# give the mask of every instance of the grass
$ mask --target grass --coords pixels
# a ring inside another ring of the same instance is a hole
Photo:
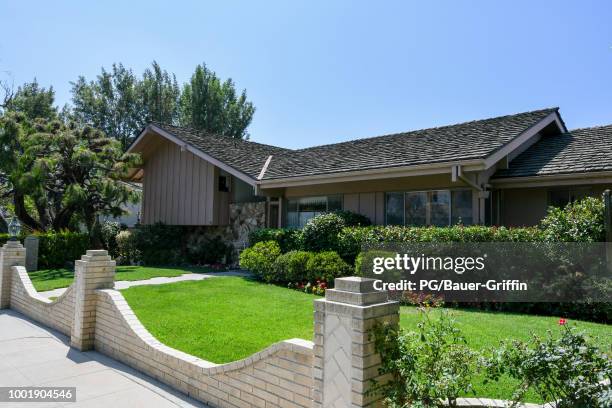
[[[293,338],[313,339],[313,302],[315,296],[271,285],[265,285],[245,278],[219,277],[211,279],[152,286],[140,286],[122,290],[123,295],[147,329],[164,344],[216,363],[230,362],[250,355],[278,341]]]
[[[143,280],[158,277],[172,277],[179,276],[186,273],[203,273],[212,272],[212,269],[204,267],[155,267],[133,266],[117,266],[115,281],[128,281]],[[62,268],[60,269],[52,269],[30,272],[29,276],[33,284],[37,291],[46,291],[54,289],[67,287],[72,284],[74,277],[74,273],[71,269]]]
[[[237,277],[220,277],[208,280],[152,286],[134,287],[121,291],[146,328],[164,344],[204,359],[218,363],[230,362],[250,355],[265,348],[275,342],[295,337],[309,339],[313,338],[313,309],[312,302],[315,296],[271,285],[267,285]],[[531,332],[545,336],[547,330],[559,330],[557,318],[464,310],[452,310],[454,315],[472,349],[481,350],[497,346],[502,339],[528,339]],[[513,383],[507,378],[497,383],[483,384],[479,378],[476,385],[478,396],[506,399],[512,395]],[[612,326],[594,323],[569,321],[593,336],[597,336],[601,347],[609,353],[612,346]],[[414,329],[419,319],[417,309],[412,307],[401,307],[401,326],[405,329]],[[529,399],[533,402],[541,402],[532,394]]]

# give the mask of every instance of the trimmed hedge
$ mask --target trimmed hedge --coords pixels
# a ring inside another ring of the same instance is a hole
[[[62,232],[34,233],[39,239],[39,251],[38,268],[42,269],[61,268],[81,258],[90,247],[89,235],[85,233],[81,233],[66,231]],[[0,234],[0,245],[3,245],[10,237],[8,234]],[[23,241],[27,235],[22,235],[19,239]]]
[[[354,263],[364,245],[380,245],[394,243],[427,242],[542,242],[545,237],[544,231],[536,227],[518,228],[475,226],[458,226],[447,227],[411,227],[393,226],[351,227],[344,228],[338,235],[338,252],[348,263]]]
[[[297,250],[337,251],[345,261],[353,264],[363,245],[376,245],[394,243],[423,242],[596,242],[605,241],[604,222],[604,204],[601,198],[588,197],[561,208],[550,207],[547,215],[538,227],[513,228],[480,226],[420,227],[386,226],[352,226],[350,222],[357,222],[354,214],[342,211],[320,215],[310,220],[303,231],[292,229],[264,229],[253,232],[250,236],[251,245],[257,242],[272,240],[278,242],[282,252]]]
[[[348,264],[353,264],[363,245],[368,244],[402,243],[409,242],[536,242],[544,240],[544,231],[536,227],[524,228],[490,227],[482,226],[423,227],[380,226],[372,226],[368,227],[342,227],[333,241],[328,235],[317,242],[314,249],[324,251],[336,251]],[[254,231],[250,234],[251,246],[259,242],[276,241],[283,253],[295,250],[313,250],[304,244],[304,232],[294,229],[272,229],[268,228]],[[336,230],[337,225],[334,221],[332,227],[326,222],[326,233],[330,229]],[[313,230],[312,241],[316,242],[316,235]]]

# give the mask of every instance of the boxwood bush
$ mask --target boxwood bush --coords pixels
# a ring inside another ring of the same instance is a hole
[[[309,260],[313,257],[313,253],[305,251],[291,251],[279,256],[274,263],[274,274],[273,281],[276,283],[292,283],[307,281],[307,265]]]
[[[263,280],[270,283],[274,281],[274,263],[281,254],[279,245],[274,241],[257,242],[254,246],[247,248],[240,254],[240,267],[249,270],[254,274],[256,278]]]
[[[352,275],[352,269],[336,252],[330,251],[323,251],[325,252],[316,253],[309,259],[306,266],[307,272],[307,280],[310,282],[323,281],[327,282],[331,285],[333,285],[334,279],[340,277]]]

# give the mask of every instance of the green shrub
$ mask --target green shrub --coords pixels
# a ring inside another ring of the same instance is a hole
[[[39,252],[38,269],[46,269],[63,267],[81,258],[90,247],[88,234],[64,231],[66,232],[59,232],[36,234],[39,238]]]
[[[33,234],[39,238],[39,250],[38,269],[43,269],[62,268],[71,265],[90,249],[90,242],[88,234],[68,231],[50,232],[41,233],[37,232]],[[8,234],[0,234],[0,245],[2,245],[10,238]],[[28,234],[23,234],[18,238],[22,242]]]
[[[90,249],[90,243],[88,234],[75,232],[64,231],[60,232],[33,233],[39,238],[39,251],[38,268],[43,269],[62,268],[71,265]],[[0,245],[2,245],[10,238],[8,234],[0,234]],[[27,235],[23,234],[18,238],[22,243]]]
[[[117,256],[116,260],[119,265],[132,265],[140,263],[140,254],[136,248],[136,244],[134,234],[127,230],[118,233],[115,238],[117,246]]]
[[[279,245],[283,254],[290,251],[303,249],[302,236],[302,231],[298,229],[288,228],[262,228],[252,231],[249,235],[249,244],[252,246],[258,242],[271,241],[276,241]]]
[[[232,249],[230,245],[226,244],[220,236],[209,237],[204,235],[192,234],[187,243],[187,258],[191,263],[200,264],[229,263],[231,260]]]
[[[334,251],[338,249],[338,235],[346,225],[344,219],[336,213],[326,213],[315,217],[309,220],[303,229],[303,241],[304,249],[310,251]]]
[[[140,254],[142,263],[146,265],[171,265],[180,264],[182,260],[181,251],[182,253],[183,229],[178,226],[171,226],[160,223],[149,225],[143,225],[134,230],[134,242],[136,249]]]
[[[543,231],[536,227],[522,228],[491,227],[483,226],[457,226],[446,227],[413,227],[391,226],[355,227],[344,228],[338,235],[338,252],[348,263],[353,263],[364,245],[377,246],[388,244],[418,242],[534,242],[543,241]]]
[[[107,220],[102,223],[100,228],[100,232],[102,243],[104,247],[109,253],[112,258],[118,258],[118,251],[116,239],[117,234],[121,231],[120,223],[112,221]]]
[[[508,375],[520,384],[512,397],[515,402],[522,401],[526,392],[533,389],[544,401],[557,401],[557,408],[573,408],[612,407],[612,387],[609,382],[612,378],[612,360],[595,346],[590,343],[584,334],[576,332],[575,329],[565,326],[560,337],[556,339],[550,331],[545,339],[534,335],[529,343],[521,341],[502,342],[501,347],[493,351],[493,357],[487,361],[487,377],[491,380],[497,380],[503,375]]]
[[[386,258],[391,257],[391,258],[395,257],[396,253],[392,251],[378,250],[368,250],[360,252],[355,261],[354,273],[357,276],[371,277],[371,275],[373,264],[373,259],[377,257],[381,257]],[[395,271],[390,269],[385,269],[385,277],[387,278]]]
[[[279,256],[274,263],[274,276],[272,281],[276,283],[303,282],[307,280],[308,278],[307,266],[308,262],[313,256],[312,252],[302,251],[291,251]]]
[[[338,215],[344,220],[346,227],[361,226],[363,227],[372,225],[370,219],[366,216],[361,214],[346,210],[337,210],[331,213]]]
[[[274,241],[267,241],[263,242],[259,242],[253,246],[245,249],[240,255],[240,267],[250,271],[259,279],[269,282],[273,281],[274,271],[274,264],[276,260],[281,254],[279,245]]]
[[[604,201],[600,198],[587,197],[587,198],[569,204],[563,208],[550,207],[547,216],[542,220],[541,224],[544,231],[544,235],[547,241],[556,242],[605,242],[604,210]]]
[[[372,330],[375,348],[382,358],[379,374],[383,375],[388,374],[390,379],[387,383],[375,383],[370,393],[379,394],[385,398],[386,405],[393,407],[438,408],[456,405],[456,400],[459,396],[473,391],[473,381],[477,372],[478,354],[470,349],[455,322],[448,312],[441,311],[439,319],[430,317],[430,309],[420,309],[422,319],[417,326],[417,331],[403,331],[389,324],[379,325]]]
[[[335,278],[350,275],[352,271],[351,267],[335,252],[331,251],[324,251],[313,255],[307,262],[307,280],[311,282],[315,282],[319,280],[327,282],[332,286]]]

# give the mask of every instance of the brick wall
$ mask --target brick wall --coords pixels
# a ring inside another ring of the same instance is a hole
[[[213,406],[226,407],[311,407],[313,354],[313,343],[305,340],[293,339],[275,344],[245,359],[226,364],[219,365],[197,358],[164,345],[155,339],[141,324],[121,294],[114,290],[100,290],[98,294],[97,312],[95,332],[95,349],[129,365],[169,385]]]
[[[277,343],[245,359],[225,364],[216,364],[179,351],[160,343],[142,325],[120,292],[112,289],[114,284],[115,262],[102,250],[88,251],[76,264],[75,282],[63,295],[53,301],[38,295],[24,267],[25,249],[15,241],[0,248],[0,308],[10,307],[33,319],[70,336],[72,346],[82,350],[93,348],[191,396],[213,407],[307,408],[370,407],[380,406],[380,397],[366,395],[371,380],[379,378],[378,369],[380,362],[367,335],[367,330],[378,321],[398,322],[397,304],[387,300],[387,294],[373,291],[371,280],[362,278],[341,278],[336,280],[336,288],[327,291],[326,298],[315,301],[315,343],[300,339],[292,339]]]
[[[69,287],[63,294],[53,301],[38,294],[29,277],[24,266],[13,266],[11,271],[13,275],[11,279],[11,286],[10,307],[15,310],[66,335],[70,336],[74,313],[74,284]]]

